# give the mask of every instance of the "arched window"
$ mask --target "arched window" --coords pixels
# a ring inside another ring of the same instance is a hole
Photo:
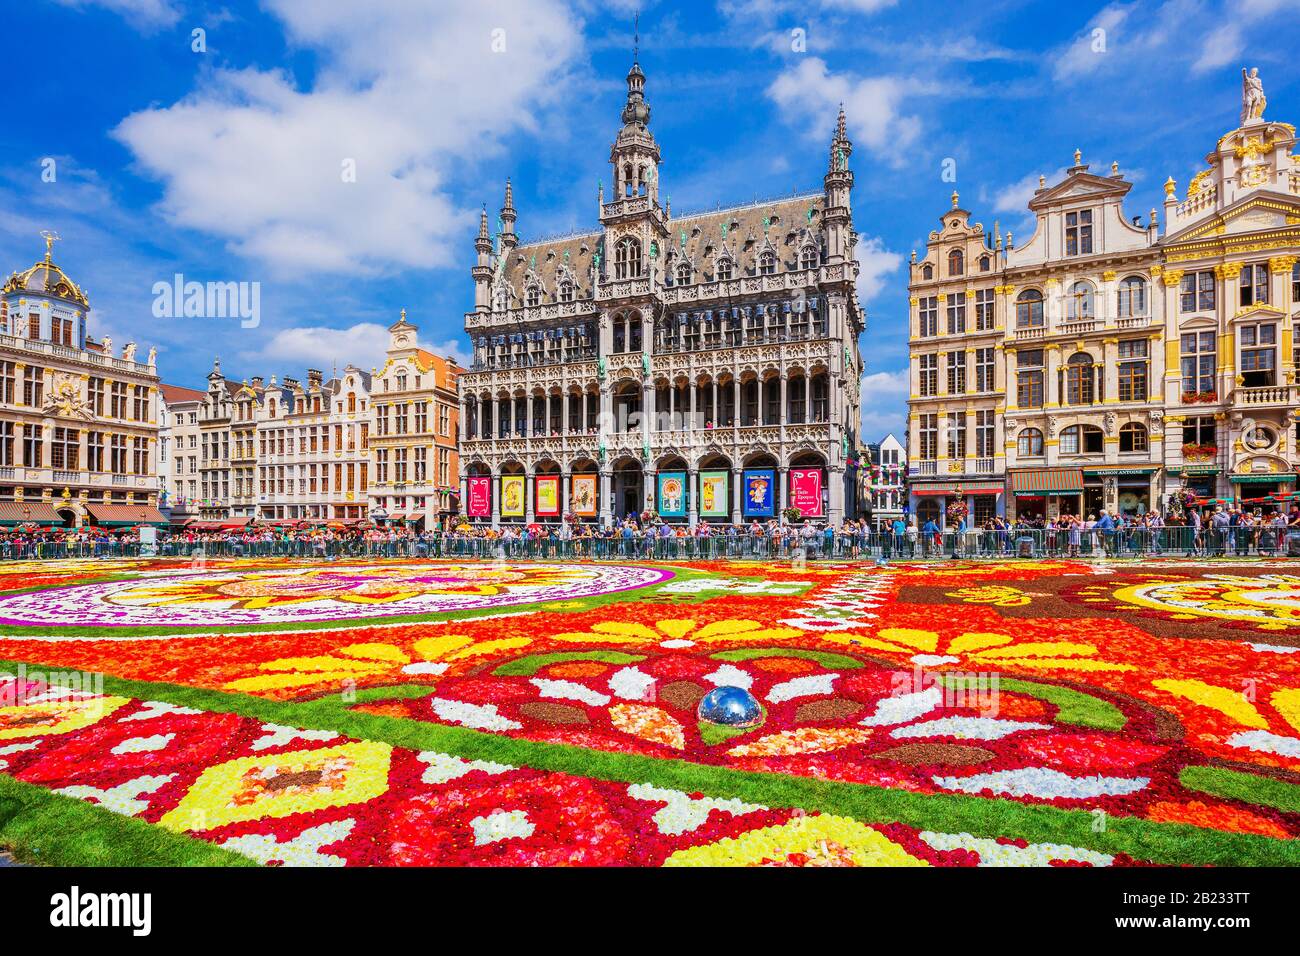
[[[981,256],[979,263],[979,268],[981,272],[990,272],[991,264],[990,256]]]
[[[764,251],[761,255],[759,261],[759,271],[760,275],[771,275],[776,273],[776,255],[770,251]]]
[[[692,277],[692,269],[689,261],[683,261],[676,266],[675,277],[677,284],[682,285],[686,285],[690,284]]]
[[[1136,276],[1131,276],[1124,279],[1120,284],[1118,292],[1118,317],[1125,318],[1147,315],[1147,284],[1143,278]]]
[[[642,271],[641,243],[633,237],[625,237],[616,244],[615,257],[615,279],[622,279],[641,277]]]
[[[1119,434],[1121,452],[1146,452],[1148,448],[1148,431],[1141,423],[1131,422],[1121,426]]]
[[[962,251],[958,249],[953,249],[948,254],[948,271],[950,276],[960,276],[964,274],[964,257]]]
[[[1300,302],[1300,261],[1293,265],[1291,276],[1292,286],[1292,299],[1293,303]]]
[[[932,280],[934,276],[934,270],[932,264],[925,264],[922,269],[922,276],[924,280]]]
[[[1098,427],[1086,425],[1073,425],[1066,428],[1061,432],[1060,443],[1060,451],[1062,455],[1083,455],[1100,454],[1103,450],[1103,433]]]
[[[1044,439],[1043,432],[1036,428],[1025,428],[1020,431],[1017,438],[1017,446],[1018,454],[1022,457],[1042,456],[1044,452]]]
[[[526,305],[529,307],[535,307],[541,305],[541,290],[535,285],[531,285],[526,291]]]
[[[814,246],[807,245],[801,250],[800,261],[800,268],[806,270],[817,268],[819,257],[818,252]]]
[[[1095,377],[1092,357],[1089,353],[1077,352],[1071,356],[1067,362],[1066,375],[1066,403],[1072,405],[1081,405],[1092,404],[1095,399]]]
[[[1018,328],[1033,327],[1041,327],[1044,323],[1043,294],[1037,289],[1026,289],[1017,296],[1016,305],[1016,323]]]
[[[733,261],[728,257],[719,258],[716,265],[717,277],[718,281],[727,281],[732,279],[733,271]]]
[[[1071,321],[1080,321],[1089,320],[1095,317],[1093,286],[1085,281],[1079,281],[1072,284],[1068,292],[1067,305],[1067,318]]]
[[[570,303],[574,301],[574,286],[572,281],[566,279],[560,283],[559,290],[559,300],[563,303]]]

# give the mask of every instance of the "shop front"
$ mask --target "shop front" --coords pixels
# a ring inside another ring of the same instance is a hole
[[[1152,490],[1154,477],[1160,469],[1152,467],[1124,467],[1084,469],[1083,473],[1085,488],[1083,517],[1099,516],[1102,511],[1129,516],[1143,515],[1151,511],[1156,500]]]
[[[1265,513],[1289,507],[1289,496],[1296,486],[1296,473],[1269,472],[1257,474],[1235,474],[1230,477],[1238,506],[1245,510],[1261,509]]]
[[[967,506],[967,527],[978,527],[995,516],[1004,513],[1004,496],[1005,486],[1001,481],[974,481],[916,482],[911,486],[912,506],[917,517],[918,525],[923,526],[929,520],[933,520],[938,524],[945,524],[948,507],[952,502],[961,501]]]
[[[1076,468],[1055,468],[1011,471],[1008,482],[1014,508],[1013,520],[1052,520],[1064,514],[1078,515],[1084,500],[1085,486],[1083,470]]]

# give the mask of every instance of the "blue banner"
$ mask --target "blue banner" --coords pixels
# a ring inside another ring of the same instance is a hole
[[[742,478],[742,497],[744,518],[774,517],[775,471],[772,469],[754,469],[744,471]]]
[[[658,491],[658,513],[663,517],[685,517],[687,512],[686,493],[686,481],[687,477],[685,472],[662,472],[657,475]]]

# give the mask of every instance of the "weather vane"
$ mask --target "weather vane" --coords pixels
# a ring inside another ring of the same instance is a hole
[[[56,232],[49,230],[44,230],[39,234],[45,239],[46,245],[46,261],[50,260],[52,255],[52,249],[54,243],[61,240],[61,236]]]

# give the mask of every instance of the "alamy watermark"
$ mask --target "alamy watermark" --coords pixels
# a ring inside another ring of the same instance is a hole
[[[72,696],[103,696],[103,673],[80,671],[59,671],[31,670],[24,664],[18,664],[16,672],[0,671],[0,708],[26,705],[30,703],[45,702],[56,698]]]
[[[239,318],[241,328],[257,328],[260,323],[260,281],[242,281],[210,282],[187,281],[182,273],[176,273],[171,282],[159,281],[152,285],[153,302],[152,313],[156,318]]]

